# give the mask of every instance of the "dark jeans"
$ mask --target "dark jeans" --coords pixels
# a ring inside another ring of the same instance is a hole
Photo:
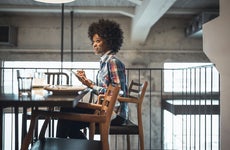
[[[58,122],[57,126],[57,130],[56,137],[65,138],[69,137],[70,138],[84,139],[86,138],[85,136],[80,130],[85,128],[89,126],[89,123],[78,121],[73,121],[69,120],[59,119]],[[61,108],[61,112],[81,113],[86,114],[90,114],[94,113],[94,110],[89,109],[73,108]]]
[[[67,138],[67,137],[71,138],[80,139],[86,139],[86,136],[80,130],[85,128],[88,127],[89,127],[89,123],[78,121],[74,121],[59,119],[58,122],[57,126],[57,130],[56,137],[63,138]],[[86,113],[90,114],[94,113],[94,110],[89,109],[85,109],[77,108],[76,109],[72,108],[61,108],[60,112],[65,112],[82,113]],[[124,123],[125,121],[125,119],[119,116],[118,116],[111,121],[111,125],[119,125]]]

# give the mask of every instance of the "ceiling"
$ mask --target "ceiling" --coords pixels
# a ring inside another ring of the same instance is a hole
[[[131,38],[133,41],[144,42],[151,28],[160,18],[164,16],[179,17],[186,17],[192,19],[203,12],[218,12],[219,8],[219,0],[76,0],[73,2],[64,4],[64,8],[65,13],[72,11],[80,15],[86,15],[90,16],[99,15],[109,16],[112,15],[128,17],[132,19],[132,34]],[[48,4],[37,2],[33,0],[0,0],[0,15],[3,15],[11,13],[18,13],[40,14],[60,14],[61,10],[60,4]],[[146,30],[142,31],[144,27]]]

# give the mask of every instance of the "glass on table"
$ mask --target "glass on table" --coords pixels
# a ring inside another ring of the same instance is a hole
[[[31,74],[32,73],[27,72],[24,70],[17,70],[17,74],[18,88],[18,92],[20,96],[25,95],[29,95],[27,96],[31,95],[32,91],[32,87],[33,77]]]

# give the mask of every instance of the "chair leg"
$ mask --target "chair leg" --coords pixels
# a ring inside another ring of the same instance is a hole
[[[109,145],[108,139],[109,137],[108,138],[109,130],[103,130],[105,129],[104,126],[99,125],[101,126],[99,126],[100,130],[100,136],[102,143],[103,141],[102,146],[102,150],[109,150],[109,148],[110,150]]]
[[[144,150],[144,141],[143,132],[140,132],[139,135],[140,146],[140,150]],[[132,149],[130,147],[130,135],[127,135],[127,150],[128,150]]]
[[[31,116],[31,120],[29,129],[28,133],[24,138],[21,146],[21,150],[28,150],[28,148],[30,144],[31,140],[32,142],[34,128],[37,124],[36,116]]]
[[[140,150],[144,150],[144,137],[143,130],[141,129],[139,129],[139,136],[140,146]]]
[[[95,129],[95,123],[90,123],[89,130],[89,140],[93,140],[94,139]],[[86,128],[85,129],[86,131]]]
[[[127,150],[130,150],[130,135],[128,133],[126,137],[127,137],[126,141],[127,139]]]
[[[39,139],[43,139],[45,137],[45,133],[48,125],[51,125],[49,124],[51,120],[50,117],[46,117],[41,129],[39,136]]]

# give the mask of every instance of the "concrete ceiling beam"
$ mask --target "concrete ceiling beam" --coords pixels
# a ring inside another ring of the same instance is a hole
[[[141,5],[136,7],[135,14],[135,15],[132,21],[131,37],[131,41],[133,42],[144,43],[148,35],[151,28],[167,11],[174,3],[177,0],[143,0]]]

